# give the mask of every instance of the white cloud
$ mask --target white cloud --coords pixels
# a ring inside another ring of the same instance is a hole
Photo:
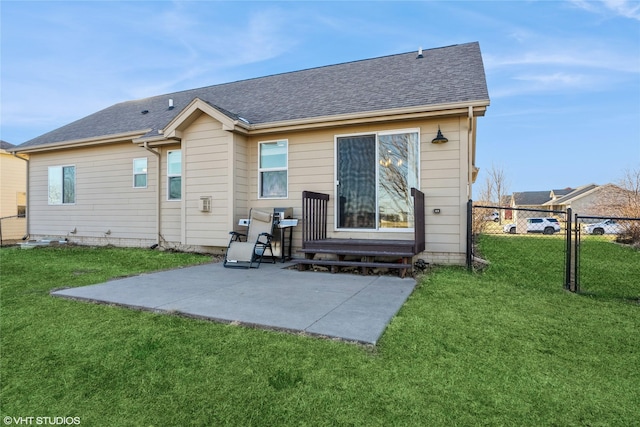
[[[622,16],[636,20],[640,20],[640,3],[636,1],[618,0],[604,0],[604,4],[610,9]]]
[[[538,65],[572,67],[599,69],[630,73],[640,73],[640,62],[637,57],[630,55],[626,52],[617,52],[613,46],[612,49],[588,47],[589,42],[582,43],[578,42],[571,46],[561,46],[550,48],[546,46],[530,47],[528,52],[519,53],[511,55],[507,54],[502,55],[490,54],[484,54],[485,64],[488,69],[512,66],[534,66]]]
[[[565,87],[576,87],[583,86],[590,83],[592,79],[582,74],[572,74],[560,72],[549,74],[534,74],[518,75],[514,77],[514,79],[538,84],[544,87],[554,87],[558,86]]]
[[[640,2],[633,0],[601,0],[597,1],[589,0],[569,0],[569,2],[579,8],[593,13],[604,14],[609,14],[612,12],[616,15],[635,20],[640,20]]]
[[[164,69],[163,77],[146,81],[132,89],[131,94],[133,98],[155,95],[172,91],[219,83],[231,69],[265,61],[282,55],[295,47],[298,42],[290,35],[291,22],[297,18],[287,11],[272,7],[256,9],[247,9],[247,16],[230,19],[224,5],[206,2],[201,9],[200,4],[192,4],[190,8],[185,8],[180,2],[147,23],[148,29],[156,34],[146,44],[156,44],[162,46],[159,59],[153,62],[156,67]]]

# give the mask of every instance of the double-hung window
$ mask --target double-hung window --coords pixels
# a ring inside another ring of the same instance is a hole
[[[396,230],[410,230],[414,228],[413,205],[411,194],[411,187],[419,188],[419,130],[404,130],[398,131],[342,136],[336,137],[336,179],[337,189],[336,212],[337,218],[336,225],[337,229],[379,230],[391,229]]]
[[[288,197],[288,140],[278,140],[280,141],[259,142],[259,156],[258,185],[260,198],[284,198]]]
[[[168,200],[181,200],[181,186],[182,164],[181,150],[168,151],[167,160],[167,196]]]
[[[75,204],[76,193],[75,189],[76,185],[75,172],[75,166],[52,166],[48,168],[48,203],[52,205]]]
[[[139,158],[133,160],[133,188],[147,188],[147,158]]]

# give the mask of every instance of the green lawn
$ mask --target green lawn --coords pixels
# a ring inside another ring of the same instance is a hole
[[[545,239],[550,247],[527,252],[528,240],[487,235],[479,242],[482,255],[492,263],[483,273],[470,274],[461,268],[439,268],[425,276],[375,348],[332,341],[50,297],[50,289],[101,282],[113,277],[209,261],[209,257],[144,250],[72,248],[21,250],[10,248],[1,249],[1,373],[0,417],[79,417],[82,426],[169,426],[396,425],[621,426],[638,425],[640,401],[640,270],[640,253],[607,242],[596,250],[598,256],[632,263],[616,263],[606,277],[616,277],[614,288],[592,282],[587,293],[572,294],[562,290],[562,276],[557,277],[556,239]]]

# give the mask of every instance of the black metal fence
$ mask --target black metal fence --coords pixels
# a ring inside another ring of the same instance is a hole
[[[596,265],[603,267],[611,260],[597,258],[600,252],[591,249],[600,241],[640,246],[640,218],[573,215],[572,210],[560,211],[485,205],[475,205],[469,200],[467,210],[468,223],[467,238],[467,266],[470,270],[483,263],[482,254],[478,253],[477,240],[483,235],[501,235],[506,239],[513,238],[525,239],[519,241],[523,247],[535,252],[551,251],[551,257],[562,257],[562,272],[558,268],[557,281],[563,283],[564,288],[577,293],[585,285],[608,279],[598,275]],[[561,244],[548,244],[550,240],[561,241]]]
[[[572,267],[574,258],[572,254],[572,214],[571,209],[564,211],[484,205],[476,205],[470,200],[468,204],[467,261],[467,267],[471,270],[478,264],[482,264],[482,254],[478,253],[477,239],[483,235],[499,235],[505,238],[527,238],[526,247],[535,252],[560,259],[561,263],[554,263],[562,266],[557,270],[557,281],[568,288],[573,279]]]
[[[609,260],[603,259],[598,247],[604,243],[609,243],[636,246],[640,246],[640,218],[604,216],[587,216],[575,215],[574,245],[575,261],[575,273],[573,290],[578,291],[582,288],[591,288],[598,287],[599,283],[604,280],[610,281],[615,280],[608,276],[602,276],[599,272],[598,266],[606,265]],[[623,282],[619,286],[626,286]]]

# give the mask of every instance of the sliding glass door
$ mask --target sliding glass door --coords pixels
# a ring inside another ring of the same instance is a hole
[[[410,191],[412,187],[418,188],[419,172],[419,133],[415,131],[389,132],[364,135],[338,137],[336,142],[337,216],[337,227],[344,229],[367,229],[371,230],[392,229],[412,229],[414,225],[413,214],[413,207]]]
[[[365,135],[363,136],[343,137],[337,139],[337,176],[338,186],[337,190],[338,228],[376,229],[376,135]]]

